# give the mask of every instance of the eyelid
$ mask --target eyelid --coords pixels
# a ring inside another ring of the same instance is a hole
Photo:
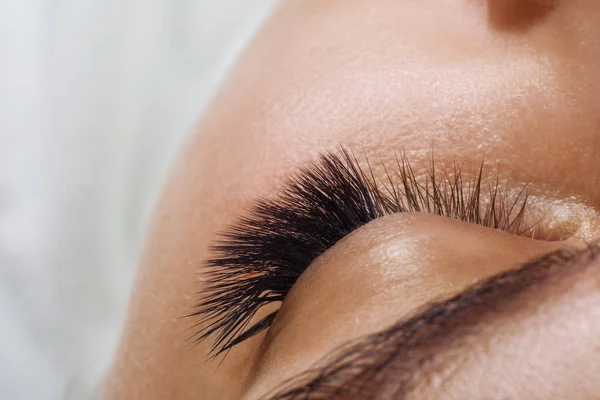
[[[445,350],[460,348],[462,339],[468,337],[471,344],[479,326],[487,327],[497,320],[503,320],[511,306],[528,308],[528,304],[539,312],[541,302],[556,298],[555,294],[546,290],[550,286],[557,288],[561,295],[565,293],[562,283],[569,287],[574,287],[567,280],[572,277],[579,281],[589,281],[588,270],[595,267],[594,278],[598,276],[597,261],[600,254],[600,242],[596,241],[582,249],[560,249],[538,256],[513,269],[496,274],[481,282],[476,283],[447,299],[426,305],[409,317],[398,320],[388,328],[345,343],[329,353],[321,356],[318,362],[298,375],[278,385],[268,396],[269,400],[291,399],[301,392],[307,398],[318,398],[322,394],[328,394],[327,398],[335,399],[356,398],[379,398],[380,393],[395,394],[400,399],[420,383],[431,383],[430,377],[450,366],[456,371],[456,351],[445,357]],[[531,297],[539,301],[532,303]]]
[[[524,223],[529,191],[526,185],[513,191],[500,186],[497,176],[490,181],[483,178],[483,162],[472,176],[463,173],[463,167],[455,163],[452,174],[435,168],[435,162],[431,161],[426,176],[422,179],[418,178],[405,156],[396,157],[396,165],[389,167],[384,166],[385,180],[377,180],[368,161],[363,169],[353,152],[341,147],[338,152],[325,154],[316,162],[308,164],[281,186],[275,199],[259,198],[248,215],[222,233],[219,241],[212,247],[213,257],[205,263],[205,273],[208,286],[189,317],[196,317],[198,330],[189,338],[195,343],[216,335],[209,354],[214,358],[269,327],[275,315],[251,324],[259,309],[269,304],[282,302],[298,278],[314,260],[351,232],[374,219],[391,214],[405,212],[426,212],[522,235],[530,235],[532,228]]]

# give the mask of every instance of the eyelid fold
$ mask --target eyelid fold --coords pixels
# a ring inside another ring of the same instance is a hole
[[[470,343],[485,330],[496,332],[496,325],[490,325],[505,320],[507,315],[513,320],[518,311],[530,308],[539,314],[541,305],[550,299],[554,301],[562,295],[569,298],[563,286],[576,290],[571,281],[589,281],[589,270],[597,278],[598,258],[600,254],[600,243],[596,241],[582,248],[560,248],[535,257],[516,268],[503,271],[472,285],[445,299],[424,305],[406,317],[402,317],[384,329],[362,336],[336,347],[312,365],[277,386],[259,398],[273,400],[298,399],[403,398],[416,389],[440,381],[433,378],[449,367],[454,372],[453,363],[457,363],[456,348],[462,354],[480,351],[476,348],[462,348],[465,338]],[[255,399],[257,393],[264,393],[264,388],[258,391],[253,388],[250,399]],[[552,287],[556,287],[559,293],[548,291]],[[480,362],[483,355],[479,354],[474,357]],[[418,395],[414,398],[426,398]]]
[[[426,212],[501,230],[520,235],[529,235],[533,227],[524,224],[529,192],[526,185],[510,192],[500,186],[497,176],[490,180],[484,179],[483,162],[474,174],[466,175],[462,166],[455,165],[451,173],[435,167],[435,162],[431,162],[424,178],[419,178],[404,155],[396,157],[396,165],[388,167],[384,165],[385,179],[377,179],[369,163],[363,168],[354,153],[344,147],[335,152],[322,155],[317,161],[307,165],[281,185],[274,198],[259,198],[250,212],[224,231],[212,248],[212,258],[205,262],[203,272],[207,286],[193,310],[188,316],[197,319],[193,327],[197,331],[189,338],[194,343],[215,336],[209,355],[214,358],[270,327],[276,316],[277,310],[257,322],[251,323],[259,310],[267,305],[282,302],[299,277],[315,259],[356,229],[380,217],[402,212]]]

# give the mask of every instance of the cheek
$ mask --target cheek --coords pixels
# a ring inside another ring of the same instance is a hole
[[[205,169],[204,179],[215,183],[205,199],[223,210],[237,206],[239,197],[250,198],[272,187],[274,180],[289,173],[292,167],[313,158],[320,151],[332,149],[342,144],[374,154],[403,149],[426,158],[433,149],[445,148],[462,160],[472,159],[478,162],[483,158],[490,164],[515,164],[511,178],[521,181],[571,182],[570,191],[590,191],[588,183],[579,173],[574,179],[560,168],[547,168],[559,156],[562,162],[587,164],[586,168],[600,166],[594,150],[599,148],[596,123],[585,109],[589,100],[573,91],[573,80],[564,80],[562,57],[551,53],[548,45],[538,46],[542,39],[523,36],[516,39],[497,36],[482,24],[471,24],[472,30],[467,32],[444,19],[437,31],[428,25],[411,22],[395,11],[374,11],[365,5],[352,7],[334,19],[311,14],[307,19],[289,18],[289,25],[267,25],[259,39],[236,69],[199,128],[202,132],[194,146],[203,156],[194,155],[196,167]],[[475,19],[461,15],[456,24]],[[436,19],[431,9],[426,17]]]

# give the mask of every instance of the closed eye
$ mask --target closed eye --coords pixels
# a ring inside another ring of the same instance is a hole
[[[426,212],[508,232],[512,234],[538,238],[541,231],[535,229],[536,222],[526,215],[529,192],[527,185],[512,187],[500,185],[498,175],[493,178],[485,178],[483,163],[472,173],[467,173],[464,166],[455,163],[451,171],[436,167],[435,162],[431,161],[422,175],[417,175],[404,155],[396,157],[395,166],[383,166],[385,179],[377,179],[367,159],[362,164],[350,150],[341,147],[337,152],[324,154],[316,161],[305,166],[281,186],[273,198],[259,198],[248,214],[224,231],[212,248],[213,257],[204,263],[207,286],[190,317],[197,318],[191,340],[196,343],[215,335],[209,355],[216,357],[271,326],[277,313],[273,312],[258,322],[250,324],[258,310],[270,304],[282,302],[300,276],[315,259],[353,231],[373,220],[391,214],[409,212]]]

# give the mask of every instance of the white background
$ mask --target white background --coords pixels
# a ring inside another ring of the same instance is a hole
[[[83,399],[110,359],[124,311],[134,267],[147,218],[169,163],[226,69],[275,0],[0,0],[0,400]]]

